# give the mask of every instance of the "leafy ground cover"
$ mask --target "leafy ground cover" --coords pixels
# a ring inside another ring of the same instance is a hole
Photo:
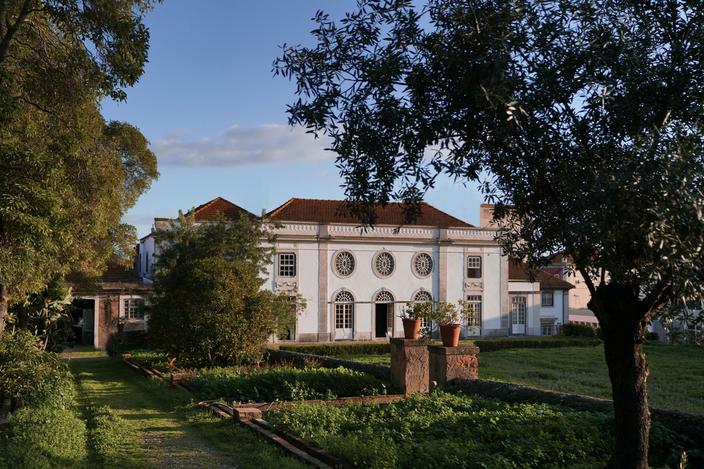
[[[37,338],[21,330],[13,334],[7,331],[0,339],[0,413],[3,418],[6,409],[10,411],[7,421],[0,429],[0,467],[6,468],[83,467],[86,455],[86,427],[75,405],[76,389],[74,381],[67,367],[56,354],[44,351]],[[10,407],[4,409],[9,401]]]
[[[11,414],[7,427],[0,429],[0,468],[47,468],[51,467],[68,468],[85,468],[87,437],[86,427],[75,405],[76,390],[73,380],[69,376],[53,382],[37,393],[27,396],[24,407]]]
[[[602,347],[574,347],[547,349],[509,349],[490,352],[479,352],[479,370],[481,378],[527,385],[546,389],[605,398],[611,398],[611,390]],[[645,347],[650,366],[649,385],[650,402],[652,407],[704,414],[704,348],[695,346],[662,344],[650,342]],[[390,354],[373,355],[345,355],[341,358],[367,363],[390,365]]]
[[[297,368],[281,366],[279,367],[251,368],[246,367],[214,368],[202,369],[190,376],[186,383],[200,399],[215,399],[220,398],[228,402],[262,402],[316,399],[331,399],[342,397],[387,394],[388,384],[368,374],[340,367],[335,369],[323,368]]]
[[[610,417],[604,414],[574,411],[538,404],[507,404],[496,400],[464,395],[436,392],[429,395],[414,395],[403,401],[386,405],[356,405],[338,408],[318,405],[298,405],[290,409],[267,412],[266,419],[276,427],[295,434],[315,443],[353,466],[375,468],[414,467],[498,468],[603,467],[610,454],[612,438]],[[651,462],[655,467],[677,463],[687,441],[658,426],[652,434]]]
[[[115,359],[111,359],[100,352],[79,352],[68,354],[70,368],[77,377],[80,402],[84,410],[90,433],[88,446],[91,450],[88,467],[208,467],[225,468],[229,467],[254,468],[268,467],[299,468],[305,466],[290,458],[248,430],[208,414],[193,404],[187,394],[170,387],[162,381],[144,377]]]

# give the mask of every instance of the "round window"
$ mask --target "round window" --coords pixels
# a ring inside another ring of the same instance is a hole
[[[374,268],[377,274],[380,276],[386,277],[391,275],[394,272],[395,264],[393,256],[388,252],[381,252],[376,255],[374,261]]]
[[[433,258],[428,254],[423,252],[416,254],[413,260],[413,267],[416,274],[421,277],[426,277],[432,273],[433,267]]]
[[[336,254],[333,262],[335,271],[338,275],[343,277],[350,276],[354,271],[355,265],[355,261],[354,257],[350,252],[346,251],[341,251]]]

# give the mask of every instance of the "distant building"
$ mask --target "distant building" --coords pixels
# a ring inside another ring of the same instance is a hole
[[[422,203],[420,212],[413,222],[406,221],[402,205],[393,203],[377,207],[375,228],[364,231],[348,212],[344,201],[293,198],[266,215],[267,219],[278,222],[274,261],[268,270],[266,288],[282,294],[296,291],[306,299],[306,306],[289,338],[298,341],[363,340],[384,339],[403,335],[400,313],[406,302],[434,300],[454,302],[466,301],[462,332],[464,337],[554,334],[567,319],[571,284],[544,271],[528,268],[503,256],[495,240],[496,228],[490,225],[492,206],[483,204],[479,229],[426,203]],[[175,219],[156,218],[151,233],[140,240],[138,248],[137,273],[147,283],[153,279],[155,259],[160,255],[156,234],[173,226]],[[212,221],[221,214],[230,219],[251,213],[222,198],[216,198],[192,210],[196,222]]]
[[[125,267],[114,261],[109,261],[107,271],[97,280],[85,279],[73,274],[67,280],[72,286],[72,293],[74,298],[72,316],[76,343],[87,344],[104,350],[111,335],[118,330],[145,330],[148,319],[144,313],[143,300],[151,290],[151,282],[141,277],[133,266]]]

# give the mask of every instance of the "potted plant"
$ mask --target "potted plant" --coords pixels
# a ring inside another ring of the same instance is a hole
[[[437,304],[435,312],[435,317],[440,327],[440,333],[443,345],[446,347],[457,347],[459,344],[459,339],[461,327],[459,310],[454,304],[446,302],[441,302]]]
[[[417,302],[415,303],[407,303],[401,315],[404,331],[404,338],[416,340],[420,337],[421,321],[423,319],[429,319],[432,311],[432,302]]]

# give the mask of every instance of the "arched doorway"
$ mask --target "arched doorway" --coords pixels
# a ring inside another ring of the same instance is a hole
[[[335,329],[335,339],[340,340],[353,339],[354,309],[354,298],[351,292],[344,290],[338,293],[334,299]]]
[[[394,297],[388,290],[382,290],[376,294],[374,300],[375,338],[393,337],[393,327],[394,319],[393,315],[394,311]]]

